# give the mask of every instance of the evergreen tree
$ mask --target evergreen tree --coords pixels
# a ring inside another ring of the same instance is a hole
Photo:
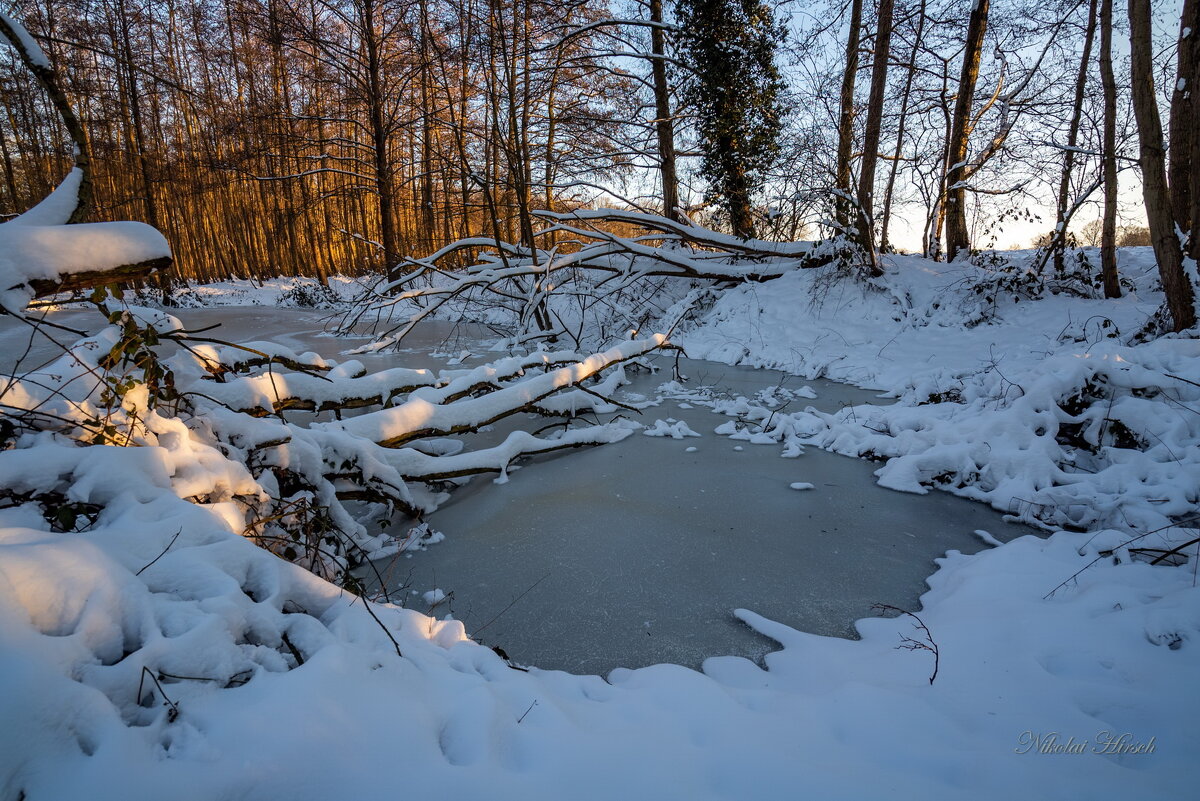
[[[777,155],[782,113],[779,97],[784,84],[774,62],[775,47],[785,36],[784,28],[775,21],[772,9],[761,0],[676,0],[679,50],[692,73],[683,85],[684,98],[695,107],[700,145],[703,155],[701,173],[709,182],[711,198],[719,200],[728,214],[732,230],[741,237],[754,236],[751,199]]]

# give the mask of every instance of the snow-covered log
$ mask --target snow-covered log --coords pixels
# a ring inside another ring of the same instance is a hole
[[[20,313],[32,298],[106,284],[144,279],[154,272],[168,268],[172,261],[170,248],[164,236],[151,226],[138,222],[117,222],[66,224],[79,206],[78,194],[83,183],[83,171],[76,167],[50,196],[28,211],[0,227],[0,306],[11,313]]]
[[[399,548],[391,536],[365,524],[397,513],[419,519],[446,498],[445,489],[472,474],[507,471],[515,460],[530,455],[619,441],[638,427],[624,421],[572,427],[569,422],[583,412],[630,408],[607,398],[625,379],[620,365],[669,344],[663,335],[624,342],[602,353],[540,352],[502,358],[486,365],[438,372],[397,368],[368,373],[359,361],[336,362],[256,342],[237,357],[238,347],[187,332],[173,315],[130,306],[118,313],[104,311],[111,325],[75,344],[57,360],[41,368],[11,376],[0,391],[8,435],[30,444],[48,435],[58,450],[43,471],[9,479],[0,491],[0,503],[39,505],[49,518],[94,519],[123,488],[96,478],[110,460],[133,459],[158,471],[158,486],[214,511],[247,536],[328,578],[346,578],[350,567]],[[566,427],[544,436],[514,431],[502,443],[469,449],[465,437],[521,411],[565,418]],[[351,419],[328,419],[350,409],[372,409]],[[284,419],[287,410],[303,410],[318,418]],[[368,502],[367,512],[344,505],[345,501]],[[159,353],[160,345],[179,346],[169,358]]]
[[[563,389],[577,385],[609,367],[646,354],[667,344],[666,335],[656,334],[647,339],[625,342],[602,353],[595,354],[575,364],[553,370],[477,398],[466,398],[443,406],[416,394],[403,404],[339,422],[316,424],[323,430],[340,431],[390,447],[396,447],[417,439],[455,434],[478,429],[519,411],[533,409],[538,402]]]
[[[605,208],[596,210],[582,209],[570,212],[534,211],[534,216],[560,224],[579,223],[596,223],[610,225],[629,225],[660,232],[676,240],[706,248],[753,257],[776,256],[819,260],[825,252],[823,241],[779,242],[743,238],[706,229],[686,218],[682,223],[666,217],[632,210]]]
[[[74,142],[75,166],[55,191],[33,208],[0,227],[0,308],[18,315],[33,298],[106,284],[142,279],[171,265],[171,252],[165,238],[151,226],[136,222],[112,222],[81,224],[89,212],[92,189],[86,132],[74,112],[48,59],[30,34],[14,19],[0,12],[0,33],[14,48],[23,64],[31,71],[43,87]]]

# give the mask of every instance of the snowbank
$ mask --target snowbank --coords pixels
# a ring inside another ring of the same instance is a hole
[[[1155,288],[1149,249],[1128,249],[1121,266],[1133,289],[1119,300],[1097,300],[1050,294],[1035,300],[991,287],[988,271],[963,263],[947,265],[913,257],[893,257],[887,276],[869,286],[816,269],[794,273],[765,285],[747,285],[724,293],[693,330],[677,338],[693,357],[779,368],[807,377],[824,376],[883,391],[899,402],[885,406],[855,406],[831,416],[811,411],[788,414],[771,413],[770,404],[742,399],[738,414],[771,423],[756,435],[795,445],[809,444],[886,462],[878,472],[882,486],[921,493],[935,487],[988,503],[1031,524],[1087,529],[1121,525],[1137,531],[1157,528],[1196,512],[1200,494],[1200,340],[1184,335],[1125,345],[1146,323],[1162,301]]]
[[[613,673],[608,679],[512,668],[493,652],[466,639],[462,625],[383,604],[371,607],[250,544],[225,526],[221,515],[159,489],[149,501],[132,489],[111,502],[103,524],[85,534],[51,534],[17,509],[4,512],[0,540],[0,674],[9,690],[0,697],[0,793],[3,797],[127,799],[252,797],[313,799],[404,794],[464,798],[843,798],[896,797],[1009,799],[1035,791],[1038,798],[1182,798],[1200,777],[1197,730],[1200,598],[1190,570],[1100,561],[1047,599],[1046,594],[1088,563],[1097,539],[1081,534],[1028,537],[971,558],[950,553],[932,578],[921,616],[939,650],[939,677],[931,686],[932,652],[902,650],[903,638],[921,636],[907,618],[861,620],[861,642],[805,635],[740,610],[737,615],[783,645],[761,668],[742,658],[712,657],[700,673],[669,665]],[[151,461],[121,467],[128,487],[151,487],[162,479]],[[1079,752],[1054,753],[1069,740]]]
[[[55,282],[80,273],[105,272],[117,268],[171,257],[170,247],[163,235],[152,227],[143,223],[127,221],[64,225],[76,207],[83,172],[76,167],[48,197],[18,217],[0,226],[0,307],[14,314],[20,314],[35,295],[34,283],[39,282]],[[17,26],[18,32],[28,38],[23,29]]]

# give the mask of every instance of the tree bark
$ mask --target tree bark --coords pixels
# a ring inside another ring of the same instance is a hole
[[[894,1],[890,0],[880,0],[873,58],[872,77],[864,135],[863,153],[859,180],[857,225],[860,245],[870,254],[870,272],[872,276],[880,276],[883,272],[875,255],[873,230],[874,216],[874,194],[875,172],[878,157],[892,28]]]
[[[171,267],[172,258],[163,257],[146,261],[103,270],[93,270],[65,273],[54,279],[32,279],[27,283],[34,291],[35,297],[40,298],[73,291],[112,284],[121,284],[142,281]]]
[[[835,187],[840,194],[835,199],[835,220],[843,228],[848,227],[853,218],[848,197],[851,191],[851,163],[854,135],[854,92],[858,66],[861,31],[862,0],[851,0],[851,13],[845,55],[845,68],[841,86],[836,163]]]
[[[1177,80],[1172,93],[1169,116],[1169,128],[1168,177],[1173,215],[1177,227],[1185,233],[1191,231],[1194,223],[1192,216],[1193,200],[1192,196],[1193,170],[1192,151],[1200,134],[1194,128],[1200,121],[1195,115],[1196,87],[1192,85],[1192,77],[1200,63],[1200,48],[1197,44],[1197,38],[1200,34],[1200,0],[1184,0],[1181,17],[1177,54]]]
[[[1104,187],[1104,201],[1101,249],[1101,265],[1105,297],[1116,298],[1121,296],[1117,265],[1116,240],[1116,221],[1118,197],[1118,175],[1116,159],[1116,135],[1117,89],[1112,60],[1113,0],[1102,0],[1100,12],[1101,17],[1100,68],[1103,91],[1104,120],[1103,127],[1102,164]]]
[[[1140,161],[1143,183],[1143,193],[1151,237],[1168,308],[1175,331],[1185,330],[1196,324],[1192,287],[1183,270],[1181,245],[1176,232],[1169,188],[1167,184],[1163,134],[1156,101],[1153,79],[1150,0],[1128,0],[1130,27],[1133,102],[1140,143]]]
[[[1189,210],[1188,215],[1189,227],[1182,229],[1188,233],[1187,250],[1190,259],[1200,261],[1200,129],[1200,48],[1200,0],[1188,0],[1184,7],[1181,24],[1190,34],[1186,37],[1188,58],[1184,59],[1184,41],[1180,41],[1180,53],[1179,78],[1185,82],[1184,97],[1180,99],[1186,106],[1187,125],[1188,167],[1183,177],[1188,181]],[[1171,146],[1174,152],[1174,139]]]
[[[966,43],[951,130],[946,187],[946,208],[945,215],[947,258],[951,261],[970,246],[966,217],[966,193],[963,185],[967,171],[966,163],[971,126],[971,115],[983,44],[987,28],[990,0],[976,0],[969,18]]]
[[[679,203],[673,120],[670,102],[670,89],[667,79],[665,59],[665,35],[663,30],[656,25],[651,28],[651,52],[654,57],[651,61],[651,66],[656,117],[655,121],[663,199],[664,215],[673,220],[679,220]],[[650,0],[650,21],[659,24],[663,23],[662,0]]]
[[[394,207],[395,203],[390,161],[388,152],[389,134],[385,109],[386,98],[383,81],[380,44],[375,31],[378,25],[376,0],[362,0],[360,24],[366,58],[368,115],[372,147],[374,177],[377,199],[384,267],[389,279],[398,278],[404,271],[400,268],[399,239],[395,226]]]

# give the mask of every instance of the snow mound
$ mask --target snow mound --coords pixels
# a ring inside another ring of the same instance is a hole
[[[670,437],[674,439],[682,439],[686,437],[700,437],[701,435],[694,431],[683,421],[657,419],[652,427],[648,427],[642,430],[643,435],[651,437]]]
[[[803,443],[881,461],[880,485],[919,494],[936,487],[987,503],[1029,524],[1085,529],[1119,525],[1145,532],[1196,513],[1200,484],[1200,340],[1177,335],[1134,344],[1131,339],[1162,302],[1144,253],[1135,252],[1121,265],[1135,290],[1115,301],[1051,295],[1025,303],[1015,294],[980,312],[974,288],[989,280],[988,271],[968,264],[942,264],[912,257],[894,257],[887,275],[876,284],[860,284],[816,269],[783,276],[766,292],[750,284],[724,294],[697,328],[683,335],[682,343],[693,356],[785,369],[803,376],[826,376],[889,392],[899,402],[886,406],[853,406],[834,414],[772,408],[765,398],[738,398],[709,406],[740,421],[724,423],[717,432],[753,442],[779,441],[794,453]]]
[[[256,547],[227,527],[221,514],[160,491],[146,504],[131,489],[113,499],[104,522],[83,535],[49,533],[17,509],[0,513],[0,678],[12,691],[0,695],[0,716],[17,723],[0,733],[0,785],[6,797],[130,799],[173,797],[217,798],[245,794],[306,799],[336,798],[351,774],[358,790],[371,796],[446,791],[457,797],[664,798],[681,791],[691,798],[872,797],[879,792],[934,798],[1008,799],[1036,789],[1042,797],[1182,797],[1199,779],[1200,734],[1185,711],[1200,703],[1193,679],[1200,667],[1200,596],[1189,569],[1091,560],[1088,535],[1060,533],[1045,541],[1029,536],[976,556],[948,555],[933,576],[920,615],[940,653],[938,679],[930,685],[933,653],[900,647],[918,633],[908,618],[860,620],[860,642],[805,635],[741,609],[737,616],[783,646],[761,667],[739,657],[711,657],[702,672],[662,665],[598,677],[511,668],[491,650],[468,640],[461,624],[359,599]],[[1068,739],[1088,746],[1075,756],[1048,756],[1036,750]],[[1104,752],[1104,740],[1124,736],[1150,752]],[[128,486],[158,480],[151,464],[129,470]]]

